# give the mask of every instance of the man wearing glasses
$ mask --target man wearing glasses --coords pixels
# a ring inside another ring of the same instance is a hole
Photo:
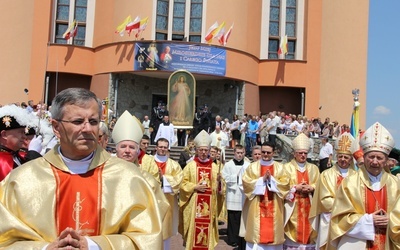
[[[54,132],[61,142],[42,157],[32,161],[14,170],[0,185],[0,247],[10,247],[10,249],[125,249],[162,249],[161,217],[154,193],[137,168],[132,163],[110,156],[98,143],[101,102],[91,91],[79,88],[72,88],[61,91],[54,99],[52,105],[52,123]]]
[[[294,159],[283,166],[289,174],[290,178],[289,186],[292,188],[286,198],[285,205],[285,233],[286,239],[284,245],[284,249],[292,250],[303,249],[310,250],[315,249],[315,242],[317,235],[316,231],[313,230],[309,222],[309,216],[312,198],[319,175],[319,170],[317,166],[307,162],[307,156],[310,146],[310,141],[308,137],[302,133],[297,136],[292,142],[292,148],[294,151]]]
[[[282,164],[275,162],[273,158],[274,150],[274,144],[270,142],[264,142],[261,147],[261,152],[262,158],[258,161],[251,163],[242,176],[243,188],[245,194],[247,198],[243,207],[243,220],[245,224],[245,233],[246,249],[281,249],[284,242],[284,198],[287,194],[289,190],[289,177]]]

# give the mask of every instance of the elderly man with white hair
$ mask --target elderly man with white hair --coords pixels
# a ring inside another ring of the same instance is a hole
[[[397,249],[390,243],[395,243],[387,239],[387,231],[389,220],[389,216],[395,207],[395,203],[400,195],[400,183],[397,178],[384,170],[390,152],[394,146],[394,140],[391,134],[379,123],[377,122],[365,131],[360,140],[360,145],[364,153],[364,167],[359,170],[356,174],[344,179],[336,194],[329,231],[328,249],[338,249],[342,250],[353,249]]]

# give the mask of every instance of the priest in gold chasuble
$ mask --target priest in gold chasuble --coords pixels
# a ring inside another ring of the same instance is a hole
[[[292,147],[294,151],[294,159],[284,165],[285,170],[288,171],[290,178],[290,191],[286,198],[285,205],[285,233],[286,239],[284,245],[284,249],[304,249],[309,250],[315,249],[315,242],[317,237],[317,233],[311,226],[309,222],[309,216],[312,198],[320,173],[318,167],[315,165],[307,162],[307,156],[310,146],[310,140],[305,134],[299,134],[292,142]]]
[[[336,192],[343,179],[356,173],[354,166],[353,154],[357,149],[358,143],[351,134],[346,132],[340,135],[337,139],[335,145],[336,155],[337,161],[333,167],[326,170],[321,173],[319,180],[317,183],[312,202],[310,214],[310,222],[314,230],[318,232],[318,236],[316,244],[316,249],[326,249],[329,228],[329,224],[334,201],[336,196]]]
[[[261,148],[262,156],[261,160],[251,163],[245,171],[242,177],[243,189],[247,199],[243,207],[243,217],[246,230],[245,235],[246,245],[246,249],[274,249],[282,249],[284,241],[284,199],[289,190],[289,177],[282,164],[273,160],[274,146],[271,142],[264,142]]]
[[[394,146],[394,140],[390,133],[381,124],[377,122],[365,131],[360,140],[360,145],[364,152],[364,167],[360,169],[357,173],[344,179],[337,192],[333,208],[330,226],[328,242],[328,249],[354,250],[357,249],[394,249],[389,247],[390,242],[387,239],[387,229],[390,215],[394,207],[396,199],[400,196],[400,184],[395,176],[388,173],[384,170],[389,153]]]
[[[214,249],[217,244],[219,239],[218,230],[218,211],[217,207],[218,183],[221,179],[218,166],[208,158],[209,148],[211,140],[207,132],[203,130],[196,136],[195,140],[197,155],[192,162],[188,163],[183,170],[183,178],[179,195],[180,215],[179,232],[183,237],[187,249]]]
[[[153,191],[138,169],[132,163],[113,157],[97,143],[101,113],[101,101],[89,90],[78,88],[72,88],[61,91],[52,102],[52,123],[54,132],[60,141],[60,145],[55,147],[42,157],[29,162],[14,170],[0,185],[0,248],[13,249],[139,249],[162,249],[162,225],[158,202]]]

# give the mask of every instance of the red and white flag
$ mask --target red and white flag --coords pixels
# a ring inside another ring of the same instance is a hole
[[[129,35],[130,35],[130,34],[133,30],[137,30],[140,26],[140,18],[138,15],[133,21],[128,23],[125,28],[125,29]]]
[[[219,27],[218,22],[215,22],[208,30],[206,36],[205,35],[205,40],[208,44],[209,43],[211,42],[214,35],[213,32]]]
[[[219,39],[219,41],[220,45],[226,46],[225,45],[227,44],[228,40],[233,28],[234,24],[232,24],[228,31],[222,35]]]

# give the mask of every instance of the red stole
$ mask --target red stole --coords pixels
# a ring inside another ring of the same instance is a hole
[[[269,244],[274,243],[274,222],[275,214],[274,197],[275,193],[270,191],[266,188],[265,194],[260,197],[260,201],[259,205],[260,209],[260,244]],[[260,176],[264,176],[268,170],[273,177],[274,174],[274,165],[269,166],[265,166],[261,165]]]
[[[158,167],[164,176],[165,173],[166,163],[167,162],[159,162],[155,161]]]
[[[194,220],[195,228],[194,233],[193,250],[208,249],[210,235],[212,232],[212,217],[213,219],[212,209],[214,205],[212,201],[212,160],[208,160],[207,162],[201,162],[196,156],[194,160],[197,164],[196,173],[196,183],[201,184],[207,185],[207,190],[204,192],[200,192],[196,193],[195,200],[195,211],[196,211]]]
[[[336,182],[336,188],[338,189],[344,178],[340,173],[337,177]]]
[[[143,150],[139,150],[138,160],[139,164],[142,164],[142,160],[144,155],[145,155],[145,152]]]
[[[296,192],[295,197],[297,205],[297,220],[298,224],[297,233],[297,242],[303,244],[308,244],[311,233],[311,227],[310,223],[308,219],[311,205],[309,196],[307,195],[300,194]],[[307,170],[303,172],[303,173],[298,170],[297,171],[297,183],[300,184],[304,182],[308,184],[309,184],[309,178]]]
[[[381,190],[377,191],[373,191],[366,187],[365,189],[366,191],[366,213],[370,214],[380,209],[387,211],[387,189],[385,185]],[[386,229],[377,229],[376,227],[375,232],[375,237],[374,241],[367,241],[367,249],[374,250],[381,250],[385,249]]]
[[[102,185],[102,173],[104,165],[87,172],[84,174],[71,174],[60,170],[52,165],[52,169],[56,179],[56,211],[55,213],[57,225],[57,236],[68,227],[78,230],[82,230],[84,235],[94,236],[100,234]]]

